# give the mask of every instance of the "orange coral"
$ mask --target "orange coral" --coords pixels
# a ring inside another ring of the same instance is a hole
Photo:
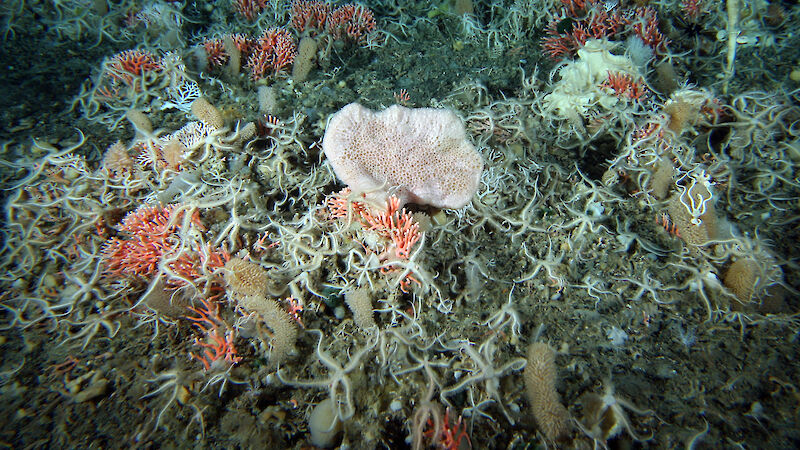
[[[148,51],[134,49],[121,52],[113,56],[108,63],[108,67],[110,70],[110,76],[115,79],[120,80],[132,87],[136,87],[134,83],[134,78],[139,77],[148,72],[161,69],[162,65],[158,59]]]
[[[219,361],[224,361],[232,365],[241,361],[241,357],[236,356],[237,352],[233,342],[235,332],[220,318],[217,304],[205,299],[201,299],[202,308],[186,307],[199,317],[186,317],[204,334],[205,340],[196,337],[194,343],[204,349],[203,354],[197,355],[190,353],[191,357],[200,361],[204,366],[205,370],[209,370]]]
[[[351,194],[350,188],[346,188],[339,193],[326,199],[326,205],[331,218],[339,219],[346,218],[351,214],[358,219],[364,229],[372,231],[385,238],[392,241],[396,257],[402,259],[409,259],[412,246],[420,239],[419,224],[415,222],[412,215],[399,206],[400,201],[396,196],[390,196],[387,200],[387,206],[385,211],[371,212],[362,201],[350,201],[347,197]]]
[[[634,80],[631,75],[621,72],[608,72],[608,79],[602,83],[601,87],[611,89],[618,98],[625,98],[633,100],[638,100],[644,97],[646,93],[646,88],[641,81]]]
[[[407,259],[410,257],[410,251],[413,246],[420,238],[419,226],[414,220],[412,216],[403,208],[399,209],[399,199],[392,195],[387,201],[387,210],[375,214],[371,213],[365,209],[360,212],[360,215],[366,228],[370,230],[375,231],[380,235],[392,241],[395,249],[395,254],[398,258]]]
[[[296,48],[294,40],[290,33],[286,30],[282,28],[271,28],[266,30],[258,40],[251,50],[251,53],[248,59],[247,66],[251,71],[251,78],[255,81],[280,72],[293,62],[296,55]]]

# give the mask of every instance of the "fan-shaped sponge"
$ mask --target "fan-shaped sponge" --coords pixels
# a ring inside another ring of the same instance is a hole
[[[376,112],[352,102],[330,118],[323,141],[323,149],[337,176],[355,192],[380,193],[384,194],[389,190],[399,198],[402,204],[410,202],[444,208],[460,208],[468,203],[477,190],[483,166],[482,158],[467,138],[462,121],[451,111],[444,109],[423,108],[413,109],[395,105],[381,112]]]

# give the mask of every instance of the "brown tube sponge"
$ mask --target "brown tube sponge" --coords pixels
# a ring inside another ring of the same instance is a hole
[[[569,413],[561,403],[555,384],[557,372],[555,364],[555,353],[549,345],[541,342],[536,342],[529,346],[527,354],[527,363],[523,375],[528,396],[533,410],[533,414],[540,429],[547,439],[556,440],[566,434],[568,430]]]

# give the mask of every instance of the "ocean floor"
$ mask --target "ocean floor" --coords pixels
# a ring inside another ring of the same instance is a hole
[[[3,209],[0,285],[0,446],[11,448],[581,448],[800,448],[800,103],[800,5],[795,1],[673,2],[574,0],[326,3],[317,1],[12,0],[2,4],[0,167]],[[351,102],[372,110],[350,121],[330,118]],[[331,162],[336,138],[346,139],[343,162]],[[363,174],[358,183],[340,181],[347,169]]]

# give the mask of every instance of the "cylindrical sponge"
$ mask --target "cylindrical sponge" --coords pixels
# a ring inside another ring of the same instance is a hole
[[[372,301],[371,296],[371,290],[367,288],[359,288],[354,290],[345,292],[345,302],[353,313],[353,319],[357,326],[363,330],[368,330],[376,325],[373,315]]]
[[[272,332],[272,347],[270,355],[270,362],[273,366],[285,361],[294,349],[298,334],[298,330],[296,325],[286,311],[275,300],[267,299],[265,296],[247,296],[239,299],[239,304],[246,310],[258,313]]]
[[[139,110],[135,109],[131,109],[126,112],[125,116],[129,121],[135,128],[138,133],[145,134],[150,134],[153,130],[153,126],[151,121],[146,114]]]
[[[194,116],[207,125],[215,129],[220,129],[224,127],[224,119],[220,111],[205,98],[203,97],[199,97],[192,102],[191,106],[191,110]]]
[[[536,342],[529,346],[527,354],[527,363],[523,375],[528,396],[533,410],[533,414],[541,431],[548,439],[555,440],[565,435],[568,429],[569,413],[561,403],[555,384],[557,372],[555,364],[555,351],[546,343]]]
[[[317,41],[307,35],[301,39],[298,45],[298,53],[293,63],[292,74],[292,79],[296,82],[302,82],[306,80],[310,72],[314,66],[314,60],[317,48]]]
[[[272,332],[272,349],[270,357],[270,363],[275,365],[285,360],[293,351],[298,334],[297,326],[289,315],[277,301],[268,298],[264,295],[268,278],[267,271],[257,264],[237,258],[231,258],[225,265],[226,272],[227,290],[229,297],[247,311],[258,313]]]
[[[314,446],[324,448],[332,448],[335,444],[337,435],[341,429],[341,423],[338,419],[336,405],[333,399],[329,398],[319,403],[312,411],[307,425],[311,435],[311,442]]]

